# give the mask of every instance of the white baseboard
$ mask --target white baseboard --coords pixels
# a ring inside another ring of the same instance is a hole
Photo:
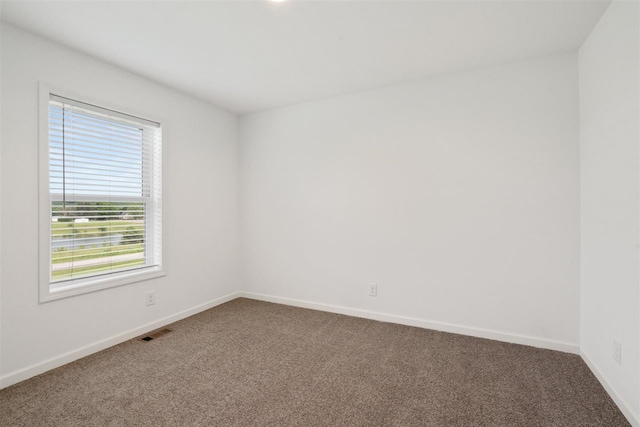
[[[88,345],[55,357],[16,371],[12,372],[0,377],[0,389],[10,386],[19,382],[87,356],[131,339],[198,313],[237,298],[241,296],[241,292],[235,292],[224,296],[152,322],[97,342]]]
[[[230,294],[141,326],[50,359],[10,373],[0,378],[0,389],[7,387],[22,381],[131,339],[239,297],[341,314],[374,320],[477,337],[559,351],[580,355],[633,427],[640,427],[640,418],[619,395],[585,352],[578,345],[559,341],[452,324],[346,307],[249,292],[235,292]]]
[[[341,314],[385,322],[400,324],[445,332],[453,333],[517,344],[525,345],[575,354],[579,354],[579,345],[553,340],[509,333],[428,320],[346,307],[268,295],[249,292],[241,292],[241,296],[246,298],[311,309]]]
[[[230,294],[141,326],[50,359],[10,373],[0,378],[0,389],[4,388],[105,349],[200,312],[240,297],[269,302],[341,314],[385,322],[395,323],[410,326],[495,340],[576,354],[580,355],[631,424],[635,427],[640,427],[640,418],[619,395],[606,378],[589,357],[578,345],[552,340],[446,323],[346,307],[288,298],[248,292],[235,292]]]
[[[613,400],[632,426],[636,427],[640,427],[640,418],[631,408],[627,403],[615,390],[602,372],[588,355],[581,348],[580,355],[590,369]]]

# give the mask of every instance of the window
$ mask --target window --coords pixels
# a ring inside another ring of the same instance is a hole
[[[41,129],[41,169],[47,185],[41,178],[41,246],[40,299],[44,301],[119,285],[162,275],[162,253],[161,128],[158,123],[97,106],[42,89],[40,103],[46,103],[46,115],[41,105],[41,115],[46,116]]]

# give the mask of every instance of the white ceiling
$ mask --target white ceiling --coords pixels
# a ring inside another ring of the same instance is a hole
[[[514,0],[492,1],[295,1],[276,3],[264,1],[226,1],[112,2],[76,1],[32,2],[2,1],[2,20],[99,58],[237,113],[241,114],[399,83],[417,80],[430,76],[526,58],[576,50],[583,42],[610,2],[606,1],[522,1]]]

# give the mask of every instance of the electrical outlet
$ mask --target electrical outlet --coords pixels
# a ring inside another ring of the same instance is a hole
[[[150,291],[146,293],[146,304],[147,306],[154,305],[156,301],[156,298],[155,291]]]
[[[621,364],[621,344],[619,343],[615,340],[613,340],[613,358],[614,360],[617,364]]]
[[[376,297],[377,295],[377,285],[374,283],[369,283],[369,296]]]

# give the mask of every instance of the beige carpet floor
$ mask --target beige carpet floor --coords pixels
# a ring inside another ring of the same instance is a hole
[[[237,299],[169,326],[173,332],[148,342],[132,340],[0,391],[0,426],[401,426],[624,426],[628,423],[579,356],[528,347],[244,299]]]

